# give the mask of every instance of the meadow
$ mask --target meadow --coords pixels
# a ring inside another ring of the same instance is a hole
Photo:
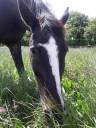
[[[19,78],[18,74],[15,67],[9,51],[8,48],[4,47],[0,47],[0,128],[46,128],[46,124],[44,118],[44,114],[42,111],[41,106],[39,101],[38,88],[30,63],[29,55],[29,51],[28,47],[22,47],[23,53],[23,59],[26,71],[26,72],[22,78]],[[92,48],[91,47],[87,48],[69,48],[69,52],[67,53],[65,70],[62,81],[61,82],[62,86],[65,90],[64,99],[65,99],[65,103],[68,114],[68,116],[64,118],[64,124],[61,128],[96,128],[96,47]],[[59,128],[58,123],[57,125],[54,121],[54,125],[53,128]],[[30,82],[27,78],[29,75],[31,79],[31,81]]]

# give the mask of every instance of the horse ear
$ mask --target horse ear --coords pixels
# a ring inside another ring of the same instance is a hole
[[[36,7],[34,0],[17,0],[17,3],[20,15],[22,20],[28,28],[32,30],[33,32],[34,30],[38,23],[39,26],[39,21],[37,19],[35,15],[35,11],[34,13],[35,9],[35,5]]]
[[[69,17],[69,7],[67,7],[65,11],[63,16],[62,17],[60,21],[61,21],[61,23],[65,25]]]

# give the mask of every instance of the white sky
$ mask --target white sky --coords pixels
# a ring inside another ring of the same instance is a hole
[[[65,11],[66,7],[69,7],[71,12],[73,10],[74,11],[78,11],[83,13],[84,14],[88,15],[90,17],[96,17],[96,0],[44,0],[42,1],[46,1],[44,2],[50,5],[50,7],[57,17],[60,18],[64,12],[64,9]]]

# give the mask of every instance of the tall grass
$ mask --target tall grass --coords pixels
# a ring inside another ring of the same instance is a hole
[[[38,88],[33,72],[32,72],[30,63],[29,58],[29,51],[27,47],[23,47],[23,59],[26,71],[26,74],[21,78],[23,79],[19,79],[18,74],[14,65],[13,61],[7,48],[1,46],[0,51],[0,107],[2,107],[7,111],[3,113],[1,111],[0,116],[0,128],[27,128],[25,127],[34,128],[46,128],[46,124],[44,118],[44,114],[42,111],[41,106],[39,101]],[[65,103],[68,114],[68,116],[64,118],[64,124],[61,128],[96,128],[96,48],[70,48],[68,53],[66,57],[66,61],[65,72],[61,83],[63,88],[65,89],[64,100],[65,98]],[[54,128],[59,128],[59,126],[54,123]],[[32,81],[30,81],[26,78],[29,76],[31,77]]]

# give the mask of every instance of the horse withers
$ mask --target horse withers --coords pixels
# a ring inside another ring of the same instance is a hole
[[[34,73],[36,77],[38,84],[40,96],[40,99],[42,107],[45,112],[47,117],[49,117],[47,114],[48,113],[55,111],[57,109],[63,112],[64,108],[64,103],[62,91],[60,81],[62,78],[63,70],[64,72],[65,56],[66,54],[68,49],[65,43],[64,36],[64,26],[68,18],[69,13],[68,12],[68,8],[66,11],[64,15],[65,16],[62,16],[61,20],[56,19],[55,17],[50,11],[42,2],[41,0],[17,0],[18,2],[18,6],[22,21],[26,24],[26,25],[32,32],[32,36],[31,34],[29,45],[30,43],[30,58]],[[55,117],[56,117],[59,123],[62,123],[62,119],[58,116],[57,116],[55,112]]]

